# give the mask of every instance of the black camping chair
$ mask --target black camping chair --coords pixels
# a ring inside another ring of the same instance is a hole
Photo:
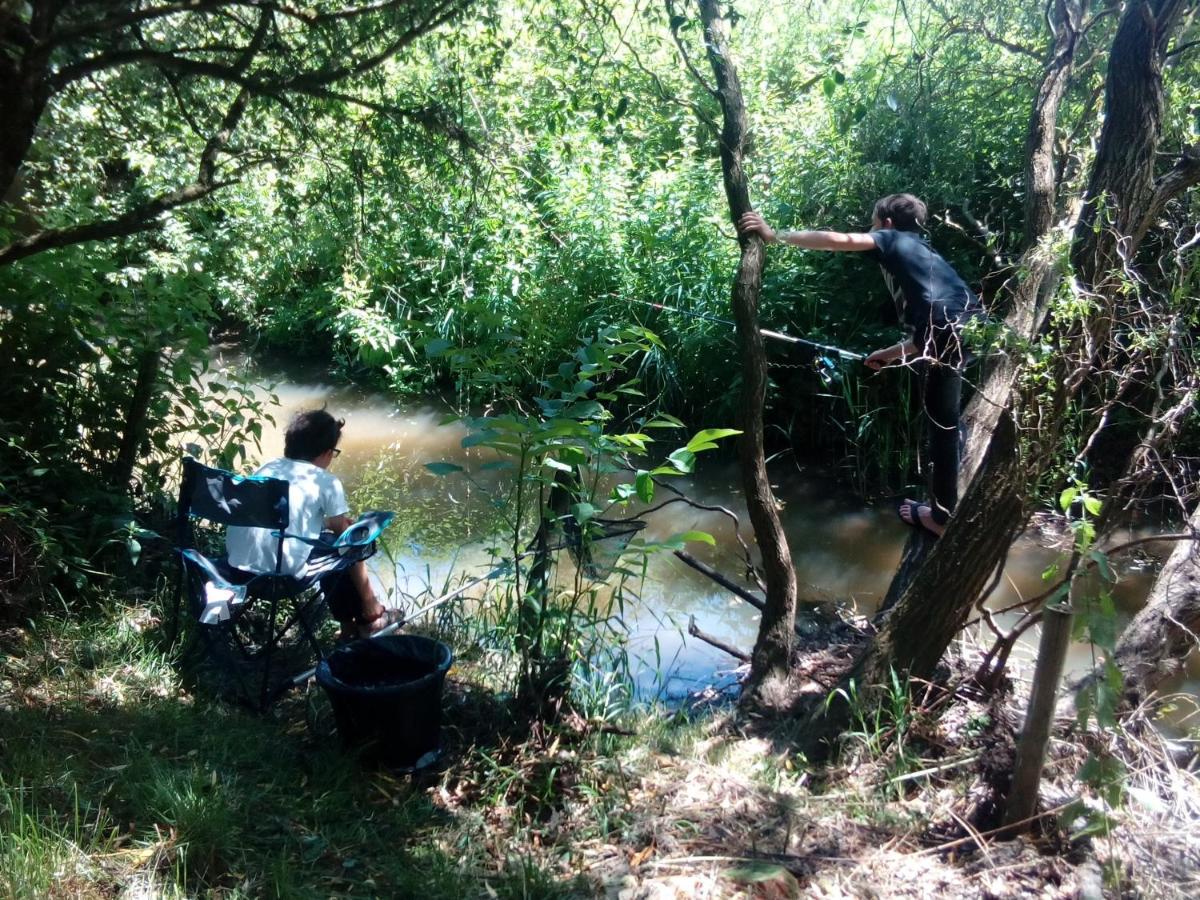
[[[202,681],[213,681],[219,692],[264,711],[286,690],[301,680],[296,675],[327,655],[319,633],[325,620],[330,597],[338,588],[350,565],[374,555],[378,535],[391,523],[392,512],[368,512],[340,536],[314,540],[286,533],[290,520],[288,481],[280,479],[238,476],[185,457],[178,508],[177,543],[182,562],[172,633],[178,635],[184,595],[197,639],[184,656]],[[224,554],[224,529],[197,529],[198,521],[230,526],[269,528],[277,539],[275,574],[254,574],[231,567]],[[302,540],[314,548],[306,567],[297,575],[281,574],[284,539]]]

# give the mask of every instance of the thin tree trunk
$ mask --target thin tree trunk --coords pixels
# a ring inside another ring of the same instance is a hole
[[[1054,159],[1055,133],[1060,105],[1070,82],[1080,24],[1081,9],[1077,0],[1055,0],[1053,13],[1055,33],[1055,40],[1036,94],[1027,134],[1025,152],[1025,196],[1023,249],[1027,250],[1048,234],[1054,222],[1057,203],[1056,169]]]
[[[1072,616],[1069,609],[1046,608],[1032,687],[1032,694],[1024,725],[1018,742],[1017,755],[1004,821],[1005,826],[1027,823],[1034,815],[1058,689],[1070,640]]]
[[[114,468],[114,485],[128,492],[132,489],[133,473],[140,450],[146,438],[150,406],[154,396],[154,388],[157,381],[161,365],[162,351],[156,347],[144,351],[139,359],[135,383],[127,412],[120,445]]]
[[[748,510],[762,558],[766,587],[766,604],[752,656],[749,698],[765,706],[778,706],[787,701],[783,687],[788,679],[797,593],[797,585],[790,552],[767,475],[764,450],[763,415],[767,381],[766,358],[757,316],[764,257],[762,240],[757,235],[741,238],[741,256],[731,296],[743,369],[739,450],[739,459]],[[699,0],[706,50],[715,78],[723,115],[720,150],[726,195],[734,223],[751,208],[743,164],[746,130],[746,115],[739,81],[729,50],[728,23],[721,17],[717,0]]]

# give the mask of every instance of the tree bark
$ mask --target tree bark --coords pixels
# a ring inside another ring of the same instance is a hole
[[[1117,645],[1115,662],[1125,676],[1127,690],[1139,699],[1154,692],[1164,680],[1179,672],[1186,657],[1200,645],[1200,543],[1200,507],[1190,519],[1189,527],[1198,539],[1180,541],[1158,575],[1145,606],[1126,627]]]
[[[1055,0],[1053,8],[1054,44],[1044,68],[1042,78],[1035,97],[1025,145],[1025,182],[1026,188],[1023,249],[1028,250],[1048,233],[1054,222],[1057,203],[1056,167],[1054,161],[1055,129],[1062,100],[1070,82],[1080,24],[1081,10],[1077,0]]]
[[[0,201],[11,200],[10,194],[18,171],[31,146],[39,120],[51,95],[49,80],[50,50],[46,42],[60,10],[60,4],[54,0],[33,0],[29,25],[23,23],[11,9],[17,9],[17,4],[9,5],[9,9],[0,9],[0,121],[5,124],[0,130]]]
[[[860,703],[873,704],[879,699],[878,688],[889,683],[891,670],[928,678],[961,627],[976,597],[985,587],[1024,520],[1025,470],[1019,455],[1016,427],[1010,412],[1000,415],[979,477],[972,483],[941,539],[937,540],[886,622],[825,702],[812,711],[803,730],[803,750],[810,759],[820,759],[829,754],[850,721],[852,692]]]
[[[776,708],[786,702],[784,687],[788,679],[797,593],[796,579],[789,549],[767,475],[764,450],[763,413],[767,382],[766,356],[757,316],[764,258],[763,243],[757,235],[740,238],[741,255],[731,296],[743,373],[738,455],[748,510],[761,555],[766,585],[766,603],[753,653],[748,698],[762,705]],[[743,165],[746,131],[746,115],[739,81],[729,50],[729,23],[721,17],[717,0],[698,0],[707,55],[714,74],[723,115],[720,148],[725,190],[734,224],[751,207]]]
[[[1004,821],[1005,826],[1013,827],[1029,822],[1035,812],[1040,781],[1055,708],[1055,702],[1070,641],[1072,617],[1069,608],[1048,607],[1043,621],[1041,637],[1031,692],[1032,696],[1018,743],[1017,756]]]
[[[1132,260],[1137,247],[1133,240],[1155,197],[1155,160],[1161,132],[1164,107],[1162,75],[1166,46],[1187,0],[1142,0],[1126,4],[1112,45],[1106,79],[1105,115],[1071,255],[1078,276],[1084,284],[1098,289],[1101,276],[1122,266],[1122,259]]]

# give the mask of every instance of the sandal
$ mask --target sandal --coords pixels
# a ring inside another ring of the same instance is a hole
[[[386,628],[403,625],[405,616],[402,610],[395,608],[384,608],[380,614],[371,619],[359,620],[358,625],[358,637],[363,638],[371,638]]]
[[[927,504],[906,498],[897,508],[897,513],[902,522],[910,527],[918,528],[928,533],[936,539],[940,537],[940,533],[929,526],[921,516],[922,510],[929,510],[931,515],[931,507]]]

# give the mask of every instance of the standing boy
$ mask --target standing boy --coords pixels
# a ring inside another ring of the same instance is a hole
[[[901,320],[910,333],[909,339],[867,355],[864,364],[875,371],[888,363],[916,364],[922,373],[921,392],[926,421],[931,465],[931,503],[906,499],[898,509],[902,521],[940,536],[958,501],[957,486],[960,455],[959,416],[962,385],[962,369],[969,356],[961,342],[961,326],[980,309],[978,299],[952,267],[931,247],[921,233],[927,214],[926,204],[910,193],[888,195],[875,203],[870,233],[845,233],[826,231],[774,231],[757,211],[746,213],[737,224],[742,234],[758,233],[766,243],[780,242],[806,249],[868,253],[879,263]]]
[[[289,524],[286,533],[314,540],[327,530],[338,535],[353,524],[341,481],[327,470],[340,451],[337,447],[345,423],[323,409],[299,412],[290,422],[285,435],[285,455],[266,463],[255,472],[255,476],[282,479],[289,483]],[[403,618],[399,610],[385,609],[374,593],[364,560],[349,565],[344,578],[331,576],[324,585],[332,614],[342,625],[343,637],[367,636]],[[278,540],[268,528],[230,527],[225,537],[229,564],[244,571],[271,574],[276,572]],[[284,538],[280,574],[300,576],[312,551],[310,545],[293,538]]]

